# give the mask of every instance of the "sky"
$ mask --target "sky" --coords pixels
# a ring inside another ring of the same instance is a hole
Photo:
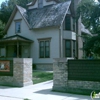
[[[5,0],[0,0],[0,6],[3,1],[5,2]],[[94,0],[96,1],[98,0]]]
[[[0,0],[0,4],[4,1],[6,0]]]

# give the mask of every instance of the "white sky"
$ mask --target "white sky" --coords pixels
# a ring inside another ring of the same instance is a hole
[[[6,0],[0,0],[0,6],[2,2]]]

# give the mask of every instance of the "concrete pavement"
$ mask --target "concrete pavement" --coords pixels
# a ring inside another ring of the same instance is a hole
[[[16,87],[12,87],[0,86],[0,100],[24,100],[26,98],[32,100],[91,100],[90,96],[78,95],[66,93],[52,92],[53,81],[49,81],[41,83],[34,85],[32,85],[20,88]]]

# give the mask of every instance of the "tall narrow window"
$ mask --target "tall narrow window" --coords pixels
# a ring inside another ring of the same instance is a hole
[[[65,43],[65,56],[67,57],[71,57],[71,41],[70,40],[66,40]]]
[[[43,8],[43,0],[38,0],[38,6],[39,8]]]
[[[76,32],[76,22],[74,18],[73,19],[73,31]]]
[[[74,39],[73,44],[73,57],[76,57],[76,41]]]
[[[44,45],[45,47],[44,41],[40,41],[40,58],[44,58],[44,52],[45,50]]]
[[[45,41],[45,57],[48,58],[49,58],[50,54],[50,50],[49,41]]]
[[[70,16],[66,16],[65,19],[65,30],[71,30],[71,17]]]
[[[16,33],[20,33],[21,31],[21,22],[19,21],[17,22],[15,22],[15,31]]]
[[[41,58],[49,58],[50,56],[50,41],[48,40],[43,40],[45,41],[40,41],[39,43],[40,47],[39,45],[39,49],[40,53],[39,51],[40,57]]]

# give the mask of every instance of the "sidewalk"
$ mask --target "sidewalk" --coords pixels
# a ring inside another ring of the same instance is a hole
[[[50,91],[52,90],[53,82],[54,81],[49,81],[41,83],[34,85],[32,85],[20,88],[16,87],[10,87],[0,86],[0,100],[24,100],[26,98],[32,100],[91,100],[91,98],[89,96],[77,95],[65,93],[54,92]]]

